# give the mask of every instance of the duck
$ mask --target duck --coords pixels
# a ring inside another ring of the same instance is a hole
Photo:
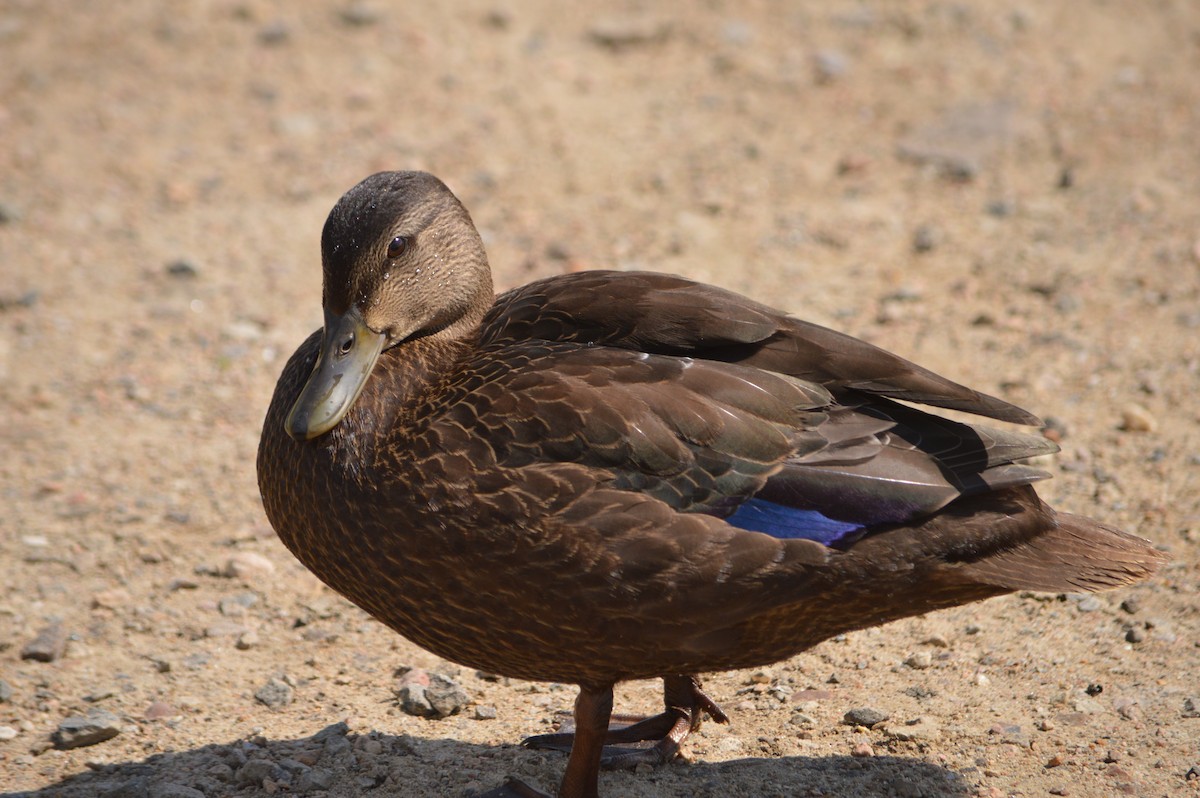
[[[321,235],[323,322],[286,361],[266,414],[256,463],[266,516],[285,546],[325,584],[413,643],[463,666],[511,678],[577,685],[573,731],[531,736],[526,746],[569,752],[558,798],[597,798],[601,769],[670,762],[704,719],[730,720],[702,687],[703,674],[778,663],[839,634],[1015,591],[1092,592],[1128,585],[1149,576],[1167,557],[1147,541],[1092,519],[1051,509],[1032,486],[1049,474],[1025,462],[1057,451],[1032,414],[1008,402],[961,385],[865,341],[798,318],[728,290],[663,273],[601,270],[560,274],[495,295],[486,249],[466,208],[443,182],[426,172],[374,173],[343,194],[330,212]],[[662,679],[664,712],[624,724],[613,723],[613,685],[634,679]],[[510,778],[486,796],[543,796],[535,786]],[[959,411],[1004,425],[955,421],[934,409]]]

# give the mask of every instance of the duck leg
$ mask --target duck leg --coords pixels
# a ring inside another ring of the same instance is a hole
[[[566,749],[570,751],[567,767],[556,798],[599,798],[598,778],[613,702],[612,684],[600,687],[581,686],[575,705],[574,718],[577,732],[567,735],[544,735],[548,737],[569,737]],[[551,798],[543,793],[518,780],[510,779],[505,785],[485,794],[479,798]]]
[[[649,741],[656,741],[651,748],[607,748],[602,751],[600,765],[606,769],[632,768],[644,762],[653,765],[665,763],[677,756],[682,743],[690,733],[699,728],[704,712],[720,723],[728,723],[728,716],[703,691],[696,676],[674,675],[663,678],[665,712],[651,717],[637,720],[629,725],[608,730],[603,735],[603,744],[618,745]],[[541,735],[526,739],[523,744],[529,748],[572,751],[572,757],[577,746],[579,730],[574,733],[564,733]],[[626,716],[618,716],[619,719],[633,719]],[[578,723],[579,715],[577,704],[576,717]]]

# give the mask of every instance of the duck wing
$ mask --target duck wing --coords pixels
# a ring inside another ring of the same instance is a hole
[[[837,395],[854,391],[951,409],[1031,426],[1040,423],[1037,417],[1005,401],[965,387],[867,342],[796,318],[735,293],[675,276],[648,272],[589,271],[543,279],[500,295],[483,325],[483,342],[531,339],[584,342],[662,354],[691,355],[711,360],[738,363],[816,382]]]

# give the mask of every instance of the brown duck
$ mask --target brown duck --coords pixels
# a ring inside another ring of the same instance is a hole
[[[322,234],[324,329],[313,333],[287,362],[267,414],[257,459],[266,514],[287,547],[323,581],[399,633],[446,659],[507,677],[577,683],[576,732],[531,738],[526,744],[571,750],[559,798],[597,797],[599,768],[669,760],[705,713],[724,723],[726,716],[701,690],[696,674],[782,661],[836,634],[1018,590],[1093,591],[1129,584],[1150,574],[1164,557],[1145,541],[1082,517],[1056,512],[1041,502],[1029,484],[1048,475],[1015,461],[1055,450],[1042,436],[957,423],[899,402],[953,409],[1027,426],[1038,421],[1023,409],[959,385],[863,341],[805,322],[725,290],[664,274],[596,271],[547,278],[495,297],[483,244],[465,208],[438,179],[415,171],[371,175],[338,200]],[[653,676],[664,679],[665,713],[610,731],[613,684]],[[511,781],[492,795],[541,795],[527,785]],[[621,751],[605,744],[652,740],[654,747]]]

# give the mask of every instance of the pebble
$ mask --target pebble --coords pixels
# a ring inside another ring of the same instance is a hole
[[[351,2],[339,12],[340,19],[348,25],[356,27],[365,27],[377,24],[383,18],[380,10],[371,4],[363,2]]]
[[[245,626],[233,621],[223,620],[212,624],[205,628],[204,633],[204,637],[209,638],[234,637],[244,634],[247,630]]]
[[[238,650],[248,650],[258,645],[259,641],[259,636],[257,632],[253,630],[248,630],[239,635],[235,645]]]
[[[131,597],[128,591],[122,588],[115,588],[107,590],[101,591],[93,595],[92,602],[92,607],[104,609],[115,610],[127,604],[131,601]]]
[[[851,708],[845,714],[843,720],[846,724],[870,727],[887,720],[891,717],[885,712],[869,707]]]
[[[294,698],[294,689],[282,679],[272,678],[255,692],[254,697],[261,703],[271,708],[276,709],[290,704]]]
[[[187,259],[181,258],[168,263],[165,268],[168,275],[177,278],[192,279],[198,276],[199,270],[197,266],[191,261]]]
[[[923,644],[938,648],[949,648],[949,640],[944,636],[936,633],[924,639]]]
[[[282,774],[282,770],[274,763],[268,760],[260,759],[251,759],[239,768],[234,775],[236,783],[242,785],[262,785],[265,779],[277,780]]]
[[[904,660],[904,664],[914,669],[921,670],[930,668],[932,664],[932,656],[927,650],[914,653]]]
[[[41,629],[32,640],[27,643],[21,650],[21,659],[43,662],[52,662],[61,658],[65,652],[68,636],[61,622],[55,622]]]
[[[257,35],[258,40],[263,44],[268,45],[277,45],[285,43],[291,37],[291,32],[286,22],[278,19],[263,26],[258,30]]]
[[[159,720],[176,716],[180,714],[176,708],[165,702],[159,701],[155,701],[148,706],[143,714],[144,718],[149,721]]]
[[[851,756],[864,758],[874,756],[874,751],[872,746],[866,742],[859,742],[851,749]]]
[[[301,773],[296,783],[297,790],[302,793],[329,790],[333,783],[333,773],[327,770],[318,768],[315,768]]]
[[[6,703],[11,700],[13,693],[12,687],[4,680],[0,678],[0,703]]]
[[[940,230],[936,227],[931,225],[921,225],[915,231],[913,237],[913,250],[918,253],[926,253],[932,251],[940,244],[942,237]]]
[[[817,82],[823,84],[832,82],[843,76],[850,70],[850,60],[844,53],[838,50],[826,49],[814,53],[813,62]]]
[[[1127,404],[1122,410],[1120,429],[1131,432],[1156,432],[1158,427],[1157,419],[1144,407],[1135,403]]]
[[[245,615],[247,610],[255,606],[259,600],[256,594],[247,592],[225,597],[218,602],[218,608],[221,614],[230,617],[240,617]]]
[[[666,40],[670,34],[671,28],[668,22],[648,16],[630,16],[595,20],[588,28],[588,37],[594,43],[614,51],[659,43]]]
[[[1200,718],[1200,697],[1188,697],[1183,700],[1182,707],[1182,716],[1188,718]]]
[[[889,724],[882,729],[887,736],[900,741],[930,741],[939,739],[941,735],[941,729],[933,719],[922,716],[901,724]]]
[[[498,714],[495,707],[487,705],[480,705],[475,707],[474,712],[474,719],[479,720],[493,720],[497,718]]]
[[[401,709],[407,714],[423,717],[442,718],[459,713],[470,701],[470,697],[458,683],[443,674],[429,673],[428,684],[423,684],[424,679],[412,678],[402,684],[397,692],[397,696]]]
[[[153,786],[149,792],[149,798],[205,798],[205,793],[198,789],[185,785],[177,783],[167,783]]]
[[[1140,712],[1139,703],[1137,699],[1126,697],[1121,697],[1113,700],[1113,707],[1120,717],[1126,720],[1131,720],[1136,718]]]
[[[84,716],[71,716],[62,721],[52,736],[52,741],[57,748],[65,750],[94,745],[116,737],[121,732],[120,719],[114,714],[104,709],[92,709]]]
[[[251,580],[258,578],[267,577],[273,574],[276,566],[267,558],[257,553],[246,551],[242,551],[234,554],[227,560],[220,573],[223,577]]]
[[[981,103],[967,103],[948,109],[936,120],[918,129],[898,143],[900,157],[919,163],[934,166],[947,176],[959,180],[971,180],[977,176],[986,160],[1012,138],[1017,127],[1016,108],[1006,99]]]
[[[1125,641],[1132,643],[1142,643],[1146,638],[1146,634],[1144,628],[1136,626],[1128,628],[1125,634]]]
[[[15,738],[19,733],[16,729],[10,726],[0,726],[0,741],[6,741]]]
[[[795,703],[814,702],[831,699],[835,695],[832,691],[820,689],[803,689],[795,692],[790,696],[790,700]]]
[[[1093,612],[1102,608],[1103,604],[1098,598],[1092,595],[1087,595],[1080,600],[1077,604],[1077,610],[1084,613]]]

